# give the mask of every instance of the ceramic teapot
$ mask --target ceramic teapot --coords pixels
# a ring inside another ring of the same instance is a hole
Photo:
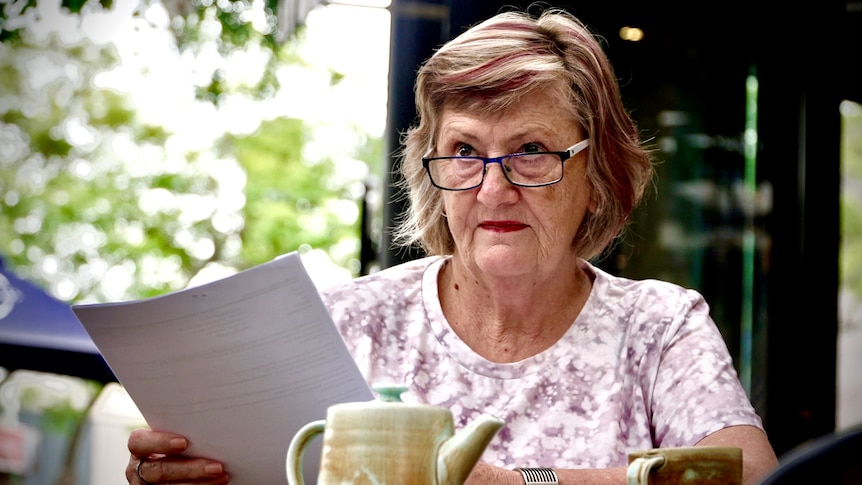
[[[347,403],[332,405],[327,410],[326,419],[308,423],[296,433],[289,446],[286,459],[286,473],[289,485],[305,485],[302,473],[302,457],[306,447],[318,434],[323,434],[323,447],[318,485],[370,484],[385,485],[462,485],[492,439],[505,422],[491,415],[483,415],[455,434],[452,415],[449,410],[441,407],[400,402],[400,396],[406,389],[402,387],[377,387],[380,400],[361,403]]]

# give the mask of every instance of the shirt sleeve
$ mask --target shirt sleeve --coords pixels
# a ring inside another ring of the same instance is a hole
[[[762,424],[740,382],[724,339],[709,314],[709,307],[701,295],[695,291],[684,290],[679,301],[678,311],[666,317],[669,321],[656,343],[662,351],[653,353],[646,359],[659,359],[650,364],[654,369],[650,399],[652,433],[657,446],[665,447],[692,446],[708,435],[726,427],[737,425],[752,425],[762,428]]]

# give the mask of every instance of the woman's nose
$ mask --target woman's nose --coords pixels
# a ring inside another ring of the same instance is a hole
[[[497,161],[490,162],[485,165],[485,175],[483,185],[490,182],[510,185],[506,176],[505,171],[506,170],[505,166],[501,160],[495,160]]]
[[[483,183],[479,191],[479,199],[488,202],[494,202],[502,196],[504,202],[508,200],[512,194],[517,193],[517,188],[509,182],[505,174],[505,165],[499,161],[492,163],[488,163],[485,168],[485,175]]]

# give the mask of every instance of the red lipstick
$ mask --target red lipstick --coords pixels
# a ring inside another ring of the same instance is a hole
[[[483,221],[478,226],[483,229],[494,232],[513,232],[521,230],[527,227],[527,225],[516,221]]]

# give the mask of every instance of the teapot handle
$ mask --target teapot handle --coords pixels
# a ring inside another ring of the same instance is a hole
[[[317,420],[309,423],[302,427],[293,438],[289,446],[286,458],[286,475],[289,485],[305,485],[304,478],[302,474],[303,457],[305,449],[312,439],[324,431],[325,424],[325,420]]]

